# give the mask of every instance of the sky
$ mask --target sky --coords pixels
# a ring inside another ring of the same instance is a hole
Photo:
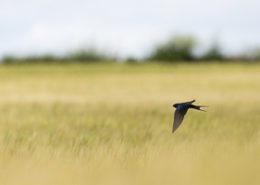
[[[49,53],[58,54],[63,54],[72,50],[87,47],[96,47],[116,54],[122,57],[132,56],[141,57],[148,53],[153,47],[157,43],[174,35],[190,35],[196,37],[198,41],[198,46],[202,50],[208,47],[213,42],[217,41],[222,47],[223,51],[230,54],[240,52],[253,47],[260,46],[260,0],[220,0],[216,1],[210,0],[0,0],[0,58],[7,54],[14,54],[19,55]]]

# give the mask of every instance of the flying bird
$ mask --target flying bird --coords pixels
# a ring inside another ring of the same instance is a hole
[[[193,100],[188,102],[178,103],[177,103],[172,106],[176,108],[174,115],[174,119],[172,133],[174,133],[178,127],[179,127],[183,120],[183,119],[189,108],[195,109],[206,112],[206,111],[199,108],[203,107],[207,107],[205,106],[200,106],[191,104],[195,102],[195,100]]]

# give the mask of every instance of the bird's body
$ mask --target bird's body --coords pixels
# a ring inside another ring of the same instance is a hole
[[[196,109],[201,111],[205,111],[199,108],[204,106],[198,106],[191,104],[195,102],[195,100],[191,100],[193,101],[187,102],[174,104],[173,107],[177,108],[176,109],[174,115],[174,119],[172,133],[174,133],[178,127],[179,127],[183,120],[183,119],[189,108]]]

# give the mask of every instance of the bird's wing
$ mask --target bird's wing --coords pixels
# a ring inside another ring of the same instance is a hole
[[[180,125],[181,124],[186,113],[185,111],[182,111],[178,109],[177,108],[174,114],[174,119],[172,133],[176,132],[175,131]]]
[[[194,99],[191,101],[179,103],[180,104],[191,104],[195,102],[197,100]]]
[[[195,102],[197,100],[193,99],[192,101],[186,102],[184,103],[189,103],[190,104]]]

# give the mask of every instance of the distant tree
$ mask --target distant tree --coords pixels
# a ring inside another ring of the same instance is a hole
[[[76,50],[70,53],[66,56],[65,57],[66,60],[78,61],[85,62],[90,62],[105,61],[109,61],[116,60],[116,57],[105,53],[105,52],[97,50],[96,48],[88,48],[84,49]]]
[[[21,56],[7,55],[3,57],[2,62],[5,64],[17,63],[18,64],[25,63],[29,63],[46,62],[52,62],[61,60],[61,58],[53,55],[51,54],[43,54],[41,55],[33,55]]]
[[[160,61],[178,61],[182,60],[189,61],[194,60],[193,51],[195,45],[195,41],[192,37],[186,36],[179,36],[171,38],[167,41],[162,43],[155,47],[155,48],[148,57],[147,59],[149,60]]]
[[[125,60],[125,62],[133,64],[136,63],[138,63],[138,59],[136,57],[130,56],[131,57],[127,57]]]
[[[74,50],[74,51],[63,56],[58,56],[50,54],[34,55],[34,54],[23,56],[7,55],[3,57],[2,62],[6,64],[17,63],[17,64],[28,63],[51,63],[60,62],[64,63],[77,62],[88,62],[109,61],[116,61],[117,59],[116,57],[111,54],[105,53],[107,52],[100,51],[94,48],[85,48],[87,49]]]
[[[18,58],[13,55],[8,54],[10,55],[5,55],[2,59],[2,63],[8,64],[13,63],[16,61],[17,61]]]
[[[257,47],[253,49],[249,52],[248,57],[248,59],[252,61],[260,61],[260,48],[258,47]]]
[[[218,60],[220,61],[225,59],[226,57],[225,58],[224,54],[222,54],[221,50],[218,44],[216,43],[214,43],[210,48],[201,58],[203,60]]]
[[[40,55],[42,56],[38,57],[38,60],[43,61],[50,62],[54,61],[58,61],[62,59],[61,58],[57,56],[55,56],[51,54],[43,54],[45,55]]]

